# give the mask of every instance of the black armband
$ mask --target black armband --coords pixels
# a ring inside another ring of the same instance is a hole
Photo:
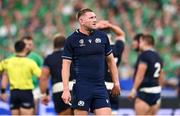
[[[46,95],[49,95],[49,89],[46,89]]]
[[[3,94],[7,91],[6,90],[5,88],[1,88],[1,94]]]

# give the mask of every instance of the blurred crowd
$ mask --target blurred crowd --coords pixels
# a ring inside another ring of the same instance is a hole
[[[36,46],[36,51],[43,56],[45,56],[52,51],[52,47],[51,43],[53,35],[58,32],[65,34],[67,36],[75,30],[79,26],[76,19],[76,13],[82,8],[86,7],[90,8],[95,11],[98,20],[102,19],[109,20],[110,22],[118,25],[125,31],[127,40],[126,43],[126,48],[122,59],[122,63],[120,67],[120,73],[122,78],[132,77],[133,70],[133,66],[137,58],[137,54],[131,49],[131,45],[132,39],[136,33],[152,33],[156,40],[157,49],[163,57],[164,61],[164,69],[167,75],[166,76],[167,79],[171,79],[173,77],[177,77],[180,75],[178,70],[180,70],[180,14],[180,0],[0,0],[0,59],[4,58],[11,54],[13,50],[13,43],[17,40],[24,35],[28,34],[33,35]]]

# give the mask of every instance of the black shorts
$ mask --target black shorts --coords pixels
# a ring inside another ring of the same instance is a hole
[[[69,108],[71,108],[70,105],[65,104],[61,97],[62,96],[62,92],[57,92],[59,93],[53,93],[53,100],[55,108],[56,113],[59,113]]]
[[[34,100],[32,92],[32,90],[21,90],[15,89],[17,90],[11,90],[10,97],[10,109],[12,110],[14,109],[25,108],[27,109],[34,108]]]
[[[149,105],[152,106],[156,104],[161,100],[160,93],[155,94],[153,93],[152,93],[138,92],[137,96],[139,96],[137,97],[144,101]]]

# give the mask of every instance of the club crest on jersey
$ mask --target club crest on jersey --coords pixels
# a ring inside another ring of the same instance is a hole
[[[95,43],[101,43],[101,39],[100,38],[96,38],[95,41]]]
[[[85,46],[84,41],[85,40],[81,39],[79,41],[80,47]]]

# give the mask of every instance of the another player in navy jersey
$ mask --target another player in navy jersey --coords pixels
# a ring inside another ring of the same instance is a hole
[[[49,80],[48,82],[50,75],[51,77],[52,88],[53,96],[53,100],[55,108],[56,113],[59,115],[71,115],[73,114],[73,110],[71,109],[70,105],[64,103],[61,97],[63,89],[62,79],[61,75],[62,63],[62,58],[61,58],[63,50],[62,48],[63,48],[65,42],[65,38],[63,35],[57,34],[56,34],[54,38],[54,52],[46,57],[44,61],[44,65],[42,69],[42,77],[46,77],[42,79],[41,80],[41,89],[42,93],[48,93],[48,88]],[[45,94],[44,95],[42,98],[42,102],[46,105],[47,104],[49,100],[49,96]],[[73,82],[72,83],[72,78],[70,78],[70,88],[72,88]]]
[[[98,21],[97,26],[97,28],[102,30],[106,32],[109,38],[110,44],[112,48],[114,57],[115,57],[115,59],[117,67],[119,67],[121,60],[122,54],[124,49],[125,35],[125,34],[122,29],[118,26],[110,23],[109,21],[101,20],[102,21]],[[108,90],[110,101],[112,110],[113,109],[118,109],[119,107],[119,101],[118,96],[112,96],[111,93],[113,83],[110,72],[109,71],[107,63],[106,62],[105,81],[106,87]],[[115,42],[112,42],[111,33],[112,30],[114,32],[116,36],[115,38]]]
[[[112,91],[112,94],[116,96],[120,94],[120,87],[117,68],[115,62],[109,42],[107,35],[103,31],[96,30],[96,16],[94,12],[90,9],[83,9],[79,11],[77,16],[80,24],[80,29],[76,30],[73,34],[68,37],[65,44],[62,58],[63,58],[62,74],[63,84],[63,93],[62,97],[65,103],[67,104],[71,102],[71,97],[69,88],[68,83],[69,85],[70,67],[71,63],[73,63],[73,68],[75,73],[73,77],[75,77],[76,81],[73,89],[73,93],[72,106],[73,106],[75,115],[87,115],[90,108],[93,110],[96,115],[111,115],[111,107],[107,90],[105,84],[104,78],[105,74],[105,60],[107,60],[110,72],[112,73],[112,79],[114,83]]]
[[[135,98],[136,96],[135,102],[135,110],[137,115],[155,115],[157,112],[160,106],[160,102],[161,98],[160,97],[161,89],[161,85],[162,85],[164,80],[163,77],[163,69],[162,71],[163,64],[162,60],[157,52],[155,51],[154,46],[154,38],[150,35],[144,35],[140,38],[139,43],[139,50],[141,50],[141,53],[138,58],[135,69],[135,81],[133,87],[129,96],[127,96],[131,99]],[[136,95],[136,93],[137,94],[137,98]]]
[[[140,41],[140,40],[143,36],[143,33],[139,33],[135,35],[133,39],[132,44],[133,49],[139,53],[140,53],[139,45]]]

